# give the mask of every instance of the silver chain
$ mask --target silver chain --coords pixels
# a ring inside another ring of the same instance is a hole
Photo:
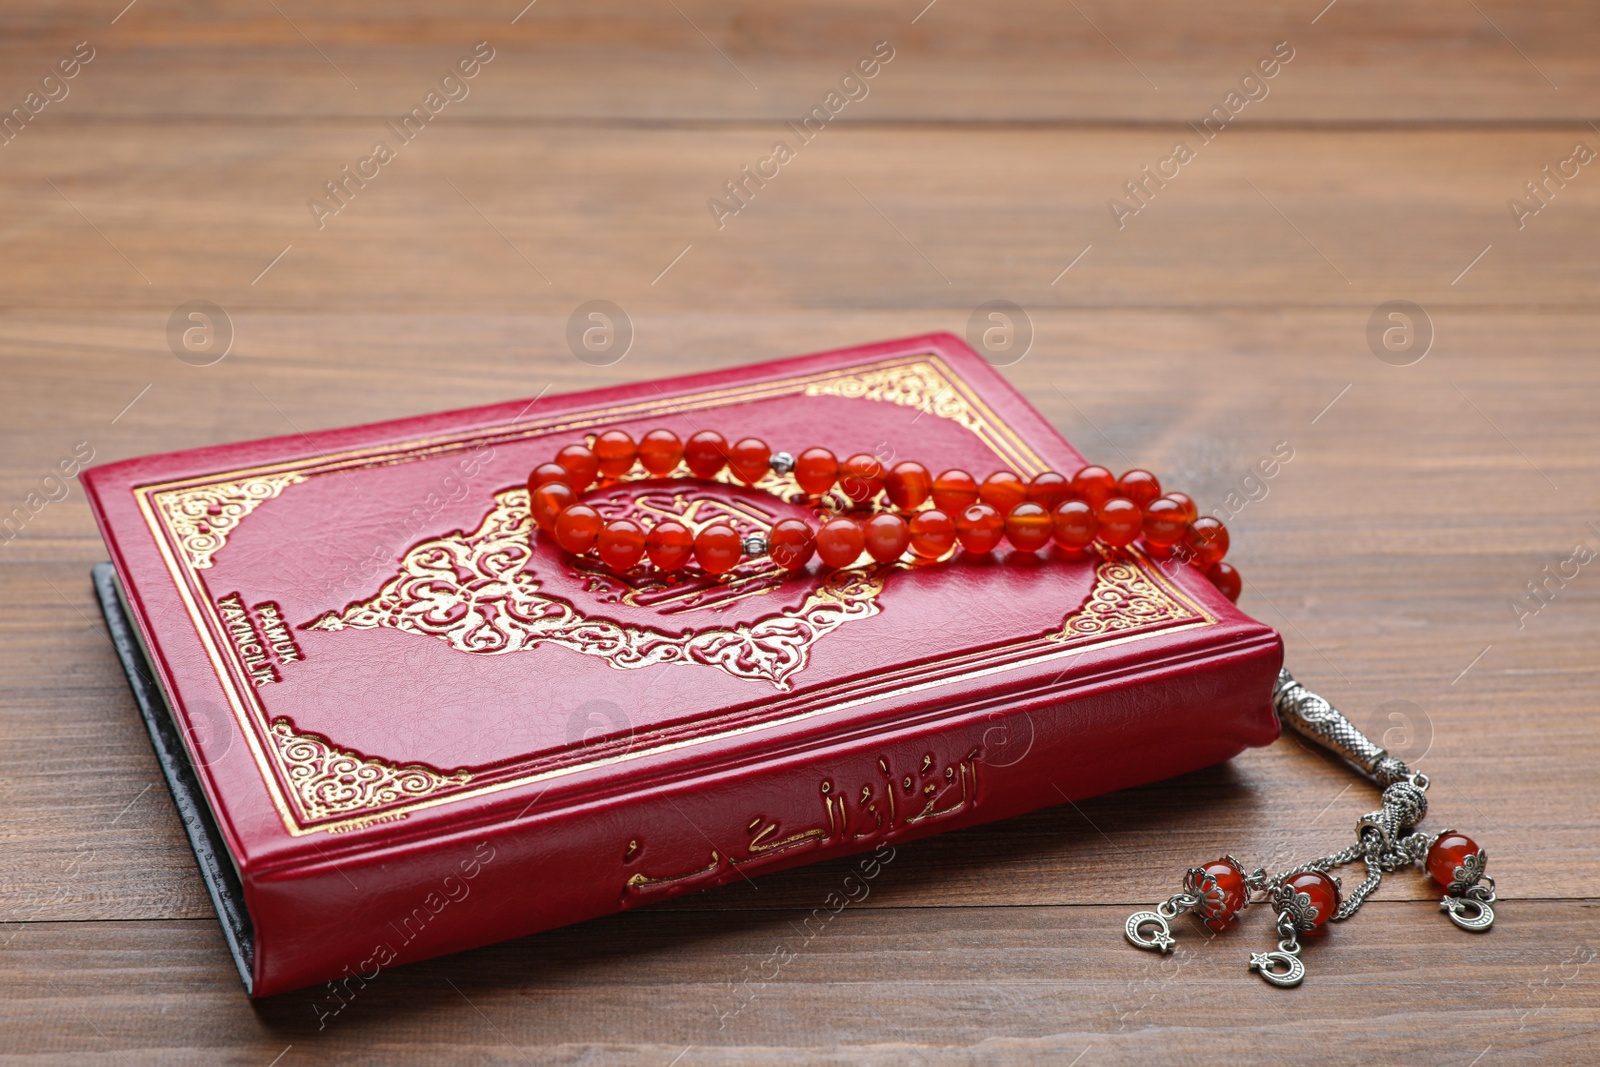
[[[1278,950],[1251,955],[1250,968],[1271,984],[1284,987],[1298,985],[1305,975],[1299,937],[1323,921],[1309,895],[1288,884],[1297,876],[1315,871],[1333,879],[1341,904],[1327,921],[1343,921],[1351,917],[1381,884],[1385,873],[1424,864],[1434,838],[1412,830],[1427,814],[1429,780],[1370,740],[1326,700],[1304,688],[1286,671],[1281,670],[1273,691],[1273,706],[1284,725],[1334,752],[1382,789],[1382,808],[1360,818],[1355,829],[1357,840],[1346,848],[1273,875],[1261,867],[1244,875],[1245,897],[1239,909],[1253,903],[1270,903],[1277,913]],[[1233,912],[1219,913],[1217,902],[1227,900],[1224,890],[1204,868],[1189,870],[1183,893],[1175,894],[1152,911],[1136,912],[1126,923],[1126,937],[1137,947],[1169,951],[1173,944],[1169,921],[1187,910],[1209,920],[1226,922]],[[1467,930],[1484,930],[1493,922],[1494,884],[1482,871],[1487,855],[1480,850],[1459,866],[1441,906],[1455,924]],[[1345,894],[1332,871],[1361,860],[1367,873],[1361,883]]]

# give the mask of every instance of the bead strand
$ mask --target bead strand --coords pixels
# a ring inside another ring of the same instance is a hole
[[[809,448],[795,457],[751,436],[729,444],[719,432],[701,430],[685,442],[669,430],[655,428],[637,442],[620,429],[601,432],[591,445],[569,444],[529,475],[530,511],[537,526],[571,554],[593,554],[614,572],[628,571],[646,558],[655,569],[671,574],[693,563],[707,574],[721,575],[745,559],[766,556],[788,571],[799,571],[815,556],[829,569],[849,568],[864,554],[882,564],[910,555],[923,563],[947,558],[957,546],[969,554],[986,554],[1007,541],[1015,551],[1038,552],[1052,543],[1069,557],[1084,558],[1096,543],[1117,550],[1139,541],[1150,555],[1193,564],[1231,601],[1237,601],[1243,583],[1236,569],[1222,560],[1229,548],[1228,530],[1217,518],[1199,515],[1194,501],[1182,492],[1163,492],[1156,475],[1135,468],[1118,477],[1105,467],[1089,464],[1070,476],[1048,470],[1028,480],[1011,471],[996,471],[980,481],[959,468],[934,476],[923,464],[904,460],[886,471],[877,457],[861,452],[841,461],[825,448]],[[666,478],[685,466],[692,477],[711,480],[726,468],[739,482],[752,486],[768,473],[789,474],[814,501],[836,490],[861,509],[883,495],[890,507],[869,514],[838,514],[814,524],[794,517],[778,521],[768,534],[742,538],[730,524],[717,520],[695,531],[675,519],[662,519],[647,529],[630,518],[606,520],[579,497],[597,483],[618,480],[638,466],[652,477]]]

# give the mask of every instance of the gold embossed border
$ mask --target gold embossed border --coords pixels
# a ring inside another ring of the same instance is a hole
[[[420,764],[398,765],[338,747],[320,734],[297,732],[287,718],[273,719],[268,730],[274,750],[286,768],[289,785],[301,811],[314,821],[348,816],[352,813],[366,813],[400,802],[423,798],[470,781],[473,775],[463,770],[445,773]]]
[[[777,703],[765,704],[758,719],[745,715],[681,737],[665,731],[634,737],[626,751],[555,766],[526,766],[524,770],[394,801],[365,811],[361,818],[308,819],[290,785],[292,769],[271,737],[271,720],[232,649],[200,573],[249,511],[287,487],[315,476],[406,462],[555,434],[593,429],[616,421],[714,409],[785,396],[836,396],[897,404],[956,422],[977,436],[1006,466],[1029,478],[1047,465],[936,353],[902,356],[778,380],[651,399],[556,416],[517,420],[505,426],[339,452],[135,488],[136,500],[233,711],[288,835],[340,832],[445,803],[847,709],[895,695],[907,694],[1132,640],[1214,623],[1215,618],[1139,560],[1135,566],[1192,613],[1187,620],[1068,642],[1035,636],[1016,643],[1003,663],[991,651],[980,656],[950,658],[936,678],[924,671],[878,675],[870,685],[850,685],[837,692],[815,693],[787,712]],[[193,503],[208,499],[207,511],[229,486],[252,486],[225,528],[208,530],[216,538],[196,547]],[[260,485],[275,486],[270,496],[254,499]]]
[[[155,498],[168,528],[176,541],[185,563],[195,570],[210,568],[214,554],[224,546],[228,534],[261,504],[278,496],[288,486],[306,481],[306,476],[298,471],[250,477],[241,480],[158,493]]]
[[[1065,619],[1060,630],[1046,635],[1047,640],[1064,644],[1080,644],[1116,634],[1133,633],[1192,621],[1204,617],[1184,601],[1168,592],[1169,588],[1146,569],[1140,557],[1099,546],[1102,561],[1097,565],[1095,581],[1083,606]]]

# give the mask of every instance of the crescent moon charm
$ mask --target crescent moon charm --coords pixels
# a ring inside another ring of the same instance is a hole
[[[1125,925],[1125,933],[1128,940],[1136,947],[1165,953],[1171,951],[1175,943],[1166,918],[1155,911],[1139,911],[1131,914]],[[1146,926],[1155,927],[1154,933],[1146,938],[1143,931]]]
[[[1273,985],[1284,988],[1294,987],[1301,983],[1306,973],[1305,967],[1298,957],[1282,951],[1252,954],[1249,967],[1251,971],[1259,973],[1264,980]],[[1276,969],[1281,966],[1282,970]]]
[[[1473,932],[1483,932],[1492,927],[1495,917],[1492,907],[1487,903],[1472,896],[1456,897],[1446,896],[1441,901],[1440,907],[1458,927]]]

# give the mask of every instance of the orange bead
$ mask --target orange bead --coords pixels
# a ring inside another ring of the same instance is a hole
[[[859,524],[848,518],[837,518],[825,524],[817,534],[816,545],[818,555],[825,566],[834,569],[850,566],[858,559],[865,547],[864,532]]]
[[[768,553],[774,562],[788,571],[797,571],[803,568],[815,552],[815,535],[809,523],[797,518],[785,518],[776,523],[768,535]]]
[[[932,560],[941,558],[953,548],[956,542],[955,524],[944,511],[934,508],[921,511],[913,515],[908,525],[911,552],[921,559]]]
[[[643,557],[646,543],[646,533],[639,524],[629,519],[617,519],[606,522],[597,539],[597,552],[604,563],[614,571],[621,572],[630,569]]]
[[[665,519],[655,524],[646,537],[645,549],[653,565],[664,572],[673,572],[686,565],[694,554],[694,534],[685,524],[673,519]]]
[[[922,464],[912,461],[904,461],[894,466],[885,478],[885,490],[890,501],[895,507],[905,511],[914,511],[930,498],[932,490],[932,479],[929,471]]]
[[[535,489],[544,484],[551,481],[569,481],[569,475],[565,468],[555,463],[545,463],[535,468],[528,480],[528,486],[530,493]]]
[[[599,472],[599,463],[594,453],[587,446],[575,444],[562,448],[555,457],[555,462],[564,468],[568,473],[568,481],[574,490],[581,492],[593,483]]]
[[[1124,473],[1116,484],[1116,494],[1132,501],[1142,509],[1162,495],[1159,482],[1155,475],[1142,469],[1133,469]]]
[[[651,474],[659,477],[669,474],[679,465],[684,453],[684,446],[676,434],[666,429],[655,429],[646,434],[639,443],[638,452],[640,464]]]
[[[1098,522],[1093,508],[1085,501],[1073,498],[1057,506],[1052,513],[1053,537],[1057,545],[1071,553],[1081,553],[1092,544],[1098,531]]]
[[[604,523],[600,515],[593,507],[580,503],[575,503],[564,508],[559,514],[554,525],[555,538],[562,548],[573,554],[581,554],[593,547]]]
[[[905,553],[911,541],[907,523],[900,515],[890,512],[884,512],[871,516],[864,524],[863,534],[866,552],[876,561],[882,563],[897,560]]]
[[[1153,501],[1144,508],[1143,532],[1146,543],[1161,548],[1166,548],[1182,540],[1187,531],[1189,521],[1181,504],[1168,496]]]
[[[562,481],[550,481],[536,488],[530,496],[530,512],[538,527],[547,532],[553,532],[558,515],[562,510],[576,501],[576,494],[570,485]]]
[[[739,563],[742,557],[742,540],[733,527],[722,523],[716,523],[701,529],[694,537],[694,555],[700,567],[709,574],[718,575],[730,570]]]
[[[1065,500],[1072,498],[1071,482],[1066,476],[1054,471],[1045,471],[1033,478],[1028,485],[1028,500],[1041,505],[1048,513]]]
[[[1015,507],[1026,500],[1028,495],[1028,487],[1017,474],[1009,471],[998,471],[988,476],[980,487],[979,495],[980,501],[994,508],[1000,515],[1005,516]]]
[[[1197,507],[1192,498],[1181,492],[1173,491],[1165,494],[1166,498],[1177,502],[1182,509],[1188,523],[1194,522],[1198,517]]]
[[[754,484],[770,471],[771,449],[763,440],[755,438],[745,438],[737,442],[728,452],[728,465],[736,477],[746,484]]]
[[[1203,569],[1208,569],[1224,557],[1229,547],[1229,534],[1221,521],[1211,516],[1202,516],[1191,524],[1186,540],[1187,546],[1192,550],[1194,563]]]
[[[1455,880],[1454,871],[1463,864],[1468,857],[1479,852],[1479,847],[1470,837],[1452,831],[1441,835],[1431,844],[1426,856],[1426,867],[1431,877],[1441,885],[1447,887]]]
[[[955,520],[956,537],[965,551],[975,554],[987,553],[999,544],[1005,529],[1004,520],[995,508],[985,503],[978,503],[965,508]]]
[[[1111,471],[1104,467],[1095,465],[1090,465],[1084,467],[1074,475],[1071,483],[1074,495],[1088,503],[1093,507],[1097,507],[1112,495],[1115,489],[1116,480]]]
[[[1005,519],[1005,530],[1007,538],[1016,549],[1029,552],[1037,551],[1051,542],[1053,531],[1053,525],[1050,513],[1041,505],[1030,501],[1025,501],[1016,506]]]
[[[1313,927],[1323,926],[1337,911],[1341,901],[1341,894],[1338,886],[1327,873],[1313,870],[1294,875],[1285,883],[1297,893],[1307,895],[1315,912]]]
[[[870,454],[860,453],[847,458],[841,466],[839,485],[844,494],[857,504],[871,500],[883,488],[885,476],[884,468],[879,460]]]
[[[684,446],[684,461],[694,476],[704,479],[713,478],[727,464],[727,444],[722,435],[714,431],[701,431],[691,436]]]
[[[839,473],[839,464],[834,454],[828,449],[818,447],[805,450],[797,459],[794,471],[795,480],[808,495],[822,496],[833,488]]]
[[[593,447],[600,473],[606,477],[615,478],[627,473],[632,467],[637,456],[637,448],[633,440],[626,432],[618,430],[610,430],[599,435]]]
[[[1215,587],[1232,602],[1236,603],[1242,591],[1242,577],[1232,565],[1219,560],[1207,570],[1206,575]]]
[[[1245,875],[1241,868],[1231,859],[1223,858],[1204,865],[1202,870],[1215,881],[1220,898],[1212,896],[1204,897],[1196,912],[1204,920],[1207,927],[1219,932],[1225,928],[1236,913],[1246,906],[1249,895]]]
[[[958,515],[967,507],[979,501],[979,488],[975,479],[963,470],[948,470],[940,475],[933,482],[932,497],[935,507],[951,515]]]
[[[1099,524],[1098,539],[1109,546],[1122,547],[1132,543],[1141,533],[1143,528],[1143,517],[1140,508],[1131,501],[1121,497],[1110,497],[1095,509],[1096,518]]]

